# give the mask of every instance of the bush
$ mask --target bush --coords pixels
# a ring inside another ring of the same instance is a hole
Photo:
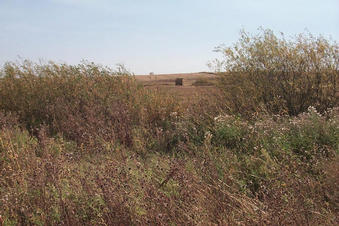
[[[4,66],[0,80],[0,110],[17,115],[20,122],[32,133],[36,136],[41,126],[47,127],[49,134],[53,136],[60,133],[67,138],[75,141],[79,144],[83,144],[95,147],[110,146],[119,144],[131,146],[133,142],[132,131],[137,127],[143,127],[147,129],[164,125],[172,111],[178,111],[177,106],[173,98],[157,92],[143,89],[127,71],[121,67],[115,71],[90,63],[84,63],[76,66],[72,66],[64,64],[60,65],[53,63],[39,65],[26,61],[20,65],[8,63]]]
[[[8,114],[6,114],[1,111],[0,112],[0,129],[7,128],[9,128],[14,127],[19,125],[18,120],[16,116],[10,113]]]
[[[224,92],[233,110],[245,114],[252,113],[256,111],[267,111],[271,113],[287,113],[290,115],[296,115],[306,111],[309,106],[314,106],[319,112],[323,112],[327,109],[338,105],[338,98],[336,95],[338,83],[339,69],[339,46],[335,41],[328,40],[321,36],[315,37],[310,34],[301,34],[289,40],[283,35],[277,36],[269,29],[263,30],[257,35],[251,35],[242,30],[240,40],[232,47],[219,46],[215,49],[223,55],[222,60],[216,60],[209,65],[213,67],[219,72],[219,86]]]

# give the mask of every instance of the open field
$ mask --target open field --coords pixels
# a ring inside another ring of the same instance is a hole
[[[160,91],[165,92],[169,94],[174,95],[179,99],[186,101],[192,101],[202,96],[207,96],[215,91],[216,81],[216,75],[212,73],[206,72],[202,72],[198,73],[163,74],[155,75],[136,75],[135,77],[138,82],[144,85],[145,88],[150,89],[156,89]],[[183,86],[176,86],[174,80],[178,78],[183,78]]]
[[[175,79],[178,78],[183,78],[184,80],[183,86],[192,86],[197,80],[202,79],[214,80],[217,76],[213,73],[207,72],[201,72],[197,73],[188,73],[168,74],[163,74],[143,75],[136,75],[136,80],[141,82],[147,86],[157,85],[158,87],[159,85],[170,86],[175,85]]]
[[[217,77],[217,73],[205,72],[198,72],[194,73],[187,73],[165,74],[139,75],[135,75],[136,81],[142,84],[146,88],[153,89],[157,89],[170,94],[174,95],[178,98],[182,100],[194,100],[202,96],[207,96],[212,93],[216,92]],[[183,78],[183,86],[176,86],[174,80],[178,78]],[[339,99],[339,79],[337,82],[337,88],[336,95]]]

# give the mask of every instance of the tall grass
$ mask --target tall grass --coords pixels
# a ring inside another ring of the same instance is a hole
[[[106,142],[131,146],[133,142],[132,134],[135,129],[165,126],[171,112],[176,112],[177,106],[169,96],[163,95],[143,89],[135,80],[133,76],[120,69],[114,71],[89,63],[75,66],[54,64],[40,65],[26,61],[22,65],[6,64],[3,70],[0,85],[0,109],[5,112],[14,112],[27,130],[35,135],[41,126],[47,127],[49,134],[53,136],[59,133],[67,138],[84,145],[97,146]]]
[[[286,224],[309,225],[338,225],[338,191],[339,111],[331,96],[332,86],[322,86],[318,101],[325,96],[330,98],[318,106],[316,101],[307,99],[306,105],[317,104],[306,108],[296,101],[291,109],[280,99],[264,102],[263,90],[255,90],[253,77],[248,77],[253,71],[231,71],[219,80],[222,93],[217,90],[188,104],[159,89],[147,89],[139,85],[133,76],[122,68],[114,70],[89,63],[74,66],[51,63],[42,65],[26,61],[21,64],[8,63],[1,70],[0,91],[0,225],[159,225],[172,224],[207,225],[211,224],[230,225]],[[294,94],[302,96],[304,84],[296,82],[293,86],[299,84]],[[265,40],[276,41],[269,33]],[[239,81],[227,89],[226,83]],[[337,76],[335,71],[329,71],[328,76]],[[266,72],[256,74],[262,79]],[[247,96],[254,91],[253,100]]]
[[[336,209],[338,197],[337,191],[339,136],[337,110],[325,116],[318,114],[311,109],[308,113],[293,118],[285,117],[278,119],[267,117],[253,121],[247,121],[234,116],[224,115],[215,118],[212,126],[200,128],[204,133],[196,133],[195,124],[180,120],[175,123],[177,129],[166,136],[157,138],[159,143],[169,142],[176,137],[177,141],[174,145],[177,151],[174,156],[164,153],[165,149],[159,152],[159,147],[149,145],[150,137],[146,140],[138,139],[138,146],[116,146],[109,151],[93,153],[92,146],[81,145],[61,136],[52,136],[40,128],[38,136],[33,136],[17,122],[15,117],[5,114],[1,114],[0,151],[1,174],[0,181],[1,208],[0,213],[5,224],[166,224],[170,222],[177,224],[261,224],[336,224],[338,214]],[[144,148],[149,151],[146,154],[140,151]],[[201,142],[194,141],[198,136]]]

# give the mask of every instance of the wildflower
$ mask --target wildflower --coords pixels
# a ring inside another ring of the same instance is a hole
[[[309,106],[307,110],[308,114],[309,114],[313,115],[311,114],[316,115],[320,117],[321,117],[321,114],[318,112],[317,111],[315,107],[311,106]]]
[[[214,117],[214,121],[218,121],[223,117],[220,115],[216,117]]]
[[[172,112],[171,111],[170,116],[175,117],[177,117],[178,113],[176,112]]]
[[[204,137],[207,141],[207,139],[210,140],[213,136],[211,132],[209,131],[208,131],[206,132],[205,133]]]
[[[311,106],[309,106],[307,110],[309,113],[315,112],[316,114],[317,111],[315,107]]]
[[[214,121],[220,123],[224,122],[231,118],[232,116],[226,114],[224,115],[220,115],[214,118]]]

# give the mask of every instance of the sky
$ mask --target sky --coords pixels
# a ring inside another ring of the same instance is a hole
[[[34,61],[41,60],[47,62],[51,60],[58,63],[77,64],[84,60],[113,68],[118,64],[124,64],[128,70],[136,74],[163,73],[176,73],[210,71],[206,63],[221,56],[213,51],[215,47],[224,44],[229,47],[238,40],[240,30],[243,29],[253,34],[257,33],[259,27],[267,28],[290,36],[307,31],[315,35],[320,35],[339,41],[339,0],[0,0],[0,66],[6,62],[27,59]]]

